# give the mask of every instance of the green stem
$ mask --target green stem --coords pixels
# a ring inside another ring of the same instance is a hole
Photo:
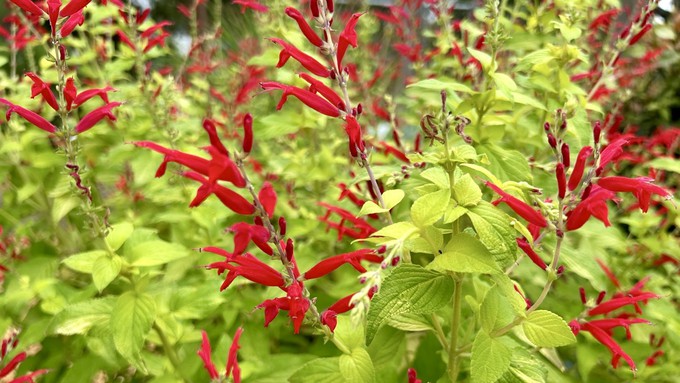
[[[438,317],[433,313],[431,315],[431,320],[433,324],[434,328],[434,332],[443,348],[448,350],[449,349],[449,345],[447,339],[440,322]]]
[[[185,383],[191,383],[191,379],[186,376],[185,370],[182,366],[178,356],[175,350],[170,343],[168,339],[160,327],[156,323],[152,326],[159,336],[163,346],[166,355],[173,366],[175,370],[182,378]]]
[[[462,277],[458,276],[455,276],[455,288],[453,300],[453,314],[451,320],[451,329],[448,353],[448,368],[449,380],[456,383],[459,372],[459,355],[457,351],[458,339],[458,331],[460,326],[462,293]]]

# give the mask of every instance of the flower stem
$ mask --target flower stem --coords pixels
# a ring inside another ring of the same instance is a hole
[[[185,370],[182,366],[178,356],[175,350],[170,343],[167,337],[157,323],[153,323],[153,328],[158,334],[163,346],[166,355],[173,366],[176,372],[181,376],[182,380],[186,383],[191,383],[191,379],[186,376]]]
[[[458,341],[458,330],[459,330],[461,314],[462,288],[463,281],[462,276],[454,275],[455,281],[455,287],[453,299],[453,314],[451,320],[450,338],[448,352],[448,370],[449,380],[456,383],[459,372],[459,355],[457,351]]]

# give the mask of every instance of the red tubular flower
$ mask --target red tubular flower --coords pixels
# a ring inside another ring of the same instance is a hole
[[[264,327],[268,327],[272,320],[276,318],[280,310],[289,310],[289,301],[288,297],[278,298],[270,299],[266,300],[255,308],[264,308],[265,312],[264,311],[265,317]]]
[[[210,119],[206,118],[203,122],[203,129],[207,132],[211,146],[217,150],[220,153],[228,157],[228,151],[221,141],[217,132],[216,126],[214,121]]]
[[[286,226],[287,226],[285,218],[282,216],[278,219],[279,233],[281,236],[285,236],[286,232]]]
[[[621,137],[610,143],[602,151],[600,157],[600,164],[597,170],[597,174],[599,175],[607,164],[616,159],[624,153],[622,147],[627,144],[628,144],[629,140],[627,137]]]
[[[570,165],[570,153],[568,144],[564,143],[563,143],[560,148],[562,157],[562,164],[563,162],[565,168],[568,169]]]
[[[327,214],[320,218],[321,221],[326,223],[329,228],[333,228],[338,230],[338,240],[340,240],[346,235],[355,239],[360,239],[367,238],[377,230],[363,219],[355,217],[355,215],[345,209],[322,202],[318,204],[327,209]],[[341,217],[340,223],[331,222],[329,218],[333,212]],[[354,228],[348,228],[344,226],[348,222],[352,224]]]
[[[609,348],[613,356],[612,361],[612,367],[617,369],[620,358],[623,358],[631,368],[632,370],[636,370],[635,363],[629,355],[625,353],[618,343],[605,331],[596,326],[587,322],[582,324],[581,325],[581,330],[590,332],[597,341]]]
[[[239,222],[239,223],[232,225],[228,230],[235,233],[234,238],[234,254],[242,254],[246,249],[251,240],[259,248],[265,253],[269,255],[273,255],[273,251],[268,242],[270,237],[270,233],[266,228],[257,225],[253,225],[243,222]]]
[[[52,36],[55,36],[56,32],[56,28],[57,20],[59,17],[59,10],[61,6],[61,0],[47,0],[47,5],[49,21],[50,21],[51,33]]]
[[[565,165],[562,163],[558,163],[556,169],[556,176],[558,187],[558,196],[561,200],[565,197],[566,193],[566,189],[567,185],[566,186]]]
[[[615,194],[612,192],[597,186],[591,189],[591,191],[589,195],[577,205],[574,209],[567,213],[566,229],[569,231],[575,230],[583,226],[592,215],[604,223],[605,227],[612,226],[608,218],[608,209],[606,201],[615,199]]]
[[[130,49],[135,50],[136,48],[135,46],[129,38],[123,31],[119,30],[117,30],[116,33],[119,38],[121,42],[128,46]]]
[[[380,142],[380,145],[383,146],[385,155],[386,154],[390,154],[392,155],[401,161],[410,164],[410,161],[404,152],[393,146],[385,142]],[[396,134],[395,132],[395,137],[399,137]]]
[[[605,331],[609,334],[611,334],[613,328],[617,327],[621,327],[625,328],[626,332],[626,337],[629,341],[631,339],[632,335],[630,331],[630,326],[633,324],[648,324],[652,323],[647,320],[640,318],[608,318],[602,319],[592,320],[588,322],[592,325],[597,327]]]
[[[534,264],[540,267],[541,269],[546,270],[547,266],[540,256],[534,251],[532,247],[525,238],[516,238],[517,245],[531,260]]]
[[[195,207],[199,205],[211,194],[215,194],[222,203],[228,208],[238,214],[249,215],[254,213],[255,207],[239,194],[225,187],[215,183],[210,183],[206,178],[195,172],[183,172],[184,176],[202,183],[202,185],[198,190],[194,200],[190,203],[190,207]]]
[[[283,90],[282,98],[281,99],[277,106],[277,110],[281,109],[287,100],[288,95],[294,96],[311,108],[321,113],[330,117],[339,117],[341,113],[339,109],[328,101],[314,93],[307,90],[274,82],[262,82],[261,85],[262,89],[266,91],[277,89]]]
[[[646,24],[630,41],[629,45],[632,45],[639,41],[651,28],[652,30],[652,25],[650,24]]]
[[[347,198],[354,204],[358,207],[362,207],[365,202],[364,200],[356,196],[356,195],[353,191],[349,189],[345,183],[339,183],[338,186],[341,190],[340,197],[339,195],[338,201],[342,201],[343,199]]]
[[[35,98],[39,93],[43,98],[55,111],[59,111],[59,107],[56,98],[51,89],[49,83],[45,83],[42,79],[35,74],[31,72],[26,72],[25,76],[29,77],[33,82],[31,89],[31,98]]]
[[[309,92],[318,93],[320,94],[338,108],[343,110],[345,109],[345,105],[341,97],[337,93],[327,86],[322,82],[305,73],[300,73],[299,76],[310,84]]]
[[[596,306],[588,311],[588,315],[593,316],[602,314],[606,314],[625,306],[634,304],[641,301],[646,301],[650,299],[659,298],[659,296],[653,293],[649,292],[643,292],[636,296],[628,296],[616,298],[613,298],[607,301],[601,303]]]
[[[377,263],[383,262],[383,257],[376,255],[373,249],[361,249],[352,252],[340,254],[327,258],[319,262],[308,271],[303,274],[304,279],[315,279],[326,275],[335,270],[347,262],[358,271],[363,274],[366,270],[360,263],[361,260],[366,260],[370,262]]]
[[[541,228],[547,226],[547,220],[540,213],[524,202],[513,196],[505,192],[500,188],[492,183],[487,181],[485,184],[501,196],[500,202],[504,202],[516,213],[529,222]]]
[[[299,50],[294,46],[279,38],[269,38],[269,40],[279,45],[283,48],[279,56],[279,60],[277,64],[277,68],[283,67],[287,61],[291,57],[298,61],[304,67],[312,73],[320,77],[326,78],[330,76],[330,72],[328,68],[312,57]]]
[[[301,31],[305,36],[309,42],[318,47],[322,47],[323,42],[319,36],[311,27],[307,22],[304,17],[300,11],[292,7],[287,7],[285,10],[286,15],[290,17],[295,20],[299,27]]]
[[[98,96],[106,103],[109,104],[108,92],[115,92],[117,89],[107,86],[103,88],[90,89],[83,91],[77,94],[73,99],[73,103],[76,107],[80,106],[93,97]]]
[[[80,10],[68,18],[68,19],[62,26],[59,32],[60,37],[65,37],[71,34],[74,29],[78,26],[81,26],[84,22],[85,19],[82,10]]]
[[[242,145],[242,149],[244,153],[248,153],[252,150],[253,142],[253,119],[250,113],[248,113],[244,116],[243,123],[244,133],[244,137]]]
[[[598,185],[603,188],[615,192],[630,192],[637,198],[640,208],[643,212],[647,212],[649,207],[651,195],[655,194],[667,198],[668,198],[672,195],[662,187],[652,184],[653,179],[644,177],[630,178],[619,176],[601,177],[597,182]]]
[[[11,361],[4,366],[0,371],[0,378],[2,378],[6,376],[16,368],[19,364],[25,360],[27,356],[26,352],[22,352],[18,354],[14,357],[14,358],[10,360]]]
[[[355,306],[351,302],[355,294],[353,293],[338,300],[321,314],[321,322],[327,326],[328,326],[332,333],[337,325],[337,315],[347,312]],[[368,294],[368,298],[372,298],[376,290],[370,290]]]
[[[344,127],[345,131],[348,136],[349,140],[349,150],[352,157],[358,157],[359,152],[364,152],[365,148],[364,142],[362,138],[362,134],[361,127],[356,118],[348,114],[345,118],[346,123]]]
[[[310,8],[311,14],[312,12],[313,17],[319,17],[320,13],[318,6],[318,0],[309,0]]]
[[[16,113],[33,125],[41,129],[50,133],[56,133],[56,127],[41,116],[34,112],[14,104],[3,98],[0,98],[0,103],[7,105],[9,107],[6,113],[6,120],[9,121],[12,113]]]
[[[228,269],[228,273],[220,288],[220,292],[229,287],[236,277],[241,276],[255,283],[265,286],[284,288],[285,282],[281,273],[261,261],[249,253],[239,255],[227,253],[226,260],[212,263],[205,267],[209,269],[216,269],[219,275]],[[204,248],[204,250],[212,252],[213,248]]]
[[[413,368],[409,368],[407,373],[408,377],[408,383],[422,383],[422,380],[418,379],[417,378],[417,373],[415,369]]]
[[[618,279],[608,266],[601,260],[600,259],[596,259],[596,261],[605,274],[608,278],[612,282],[614,286],[620,289],[621,287],[620,283]]]
[[[224,154],[213,146],[209,146],[207,149],[212,158],[209,163],[208,177],[210,182],[214,182],[217,180],[223,180],[231,182],[237,187],[242,188],[246,186],[246,182],[235,163],[231,159],[229,156]]]
[[[116,117],[112,114],[112,109],[121,105],[121,102],[111,102],[100,107],[92,111],[87,114],[76,124],[75,129],[76,133],[80,134],[90,129],[100,121],[106,117],[111,121],[116,121]]]
[[[568,187],[570,191],[575,190],[578,186],[580,182],[584,172],[587,159],[593,153],[593,148],[589,146],[585,146],[580,150],[574,167],[568,181]]]
[[[264,13],[268,12],[269,8],[266,6],[254,0],[232,0],[233,4],[236,4],[241,6],[241,13],[245,13],[245,10],[249,8],[256,12]]]
[[[201,348],[197,352],[198,356],[202,359],[204,366],[209,375],[211,380],[215,380],[219,379],[219,375],[213,362],[211,358],[211,346],[206,331],[202,330],[202,339]]]
[[[234,383],[241,383],[240,374],[240,369],[238,365],[237,354],[240,347],[239,342],[241,336],[243,332],[243,328],[239,327],[234,335],[231,345],[229,349],[226,367],[225,377],[232,375]]]
[[[295,334],[298,334],[301,326],[304,320],[304,318],[310,306],[310,302],[303,294],[303,289],[301,283],[296,281],[287,288],[289,303],[289,316],[293,324]]]
[[[67,5],[62,8],[59,14],[62,17],[67,17],[72,15],[81,10],[90,3],[91,0],[71,0]]]
[[[162,32],[162,28],[168,26],[172,25],[172,23],[168,21],[162,21],[162,22],[155,24],[152,26],[148,28],[139,35],[143,38],[150,38],[156,31],[161,30]]]
[[[209,161],[203,158],[197,156],[166,148],[153,142],[147,141],[138,141],[133,144],[139,147],[148,148],[159,153],[164,154],[164,159],[157,171],[155,177],[160,177],[164,175],[167,167],[167,162],[175,162],[187,167],[201,174],[207,175],[209,172]]]
[[[357,34],[355,30],[356,25],[359,18],[365,13],[354,13],[349,20],[340,34],[338,39],[337,56],[338,66],[342,69],[342,61],[344,57],[346,51],[349,45],[355,48],[358,46],[357,38]]]
[[[43,10],[30,0],[9,0],[13,3],[25,11],[39,16],[43,14],[44,12]]]
[[[258,194],[258,197],[267,215],[272,219],[277,201],[277,196],[270,182],[264,181],[262,188]]]

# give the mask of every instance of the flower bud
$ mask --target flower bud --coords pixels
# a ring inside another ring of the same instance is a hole
[[[549,145],[553,148],[556,148],[557,144],[556,139],[552,133],[548,133],[548,141]]]
[[[279,219],[278,223],[279,227],[279,232],[281,236],[285,236],[287,226],[285,218],[282,215]]]
[[[593,129],[593,133],[594,143],[597,144],[598,144],[600,140],[601,130],[601,125],[600,121],[596,121]]]
[[[569,146],[565,143],[564,142],[561,146],[562,163],[564,164],[564,167],[568,169],[570,165],[570,155]]]
[[[251,114],[247,113],[244,118],[243,122],[244,132],[244,137],[242,147],[244,153],[250,153],[253,143],[253,137],[252,124],[253,120]]]

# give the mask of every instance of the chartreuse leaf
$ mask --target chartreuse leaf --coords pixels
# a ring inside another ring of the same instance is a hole
[[[369,201],[365,202],[359,214],[359,216],[378,213],[383,213],[388,211],[399,203],[403,199],[405,194],[404,191],[397,189],[393,190],[389,190],[383,193],[382,196],[386,207],[384,208],[381,207],[373,201]]]
[[[417,199],[413,204],[411,208],[411,217],[415,225],[419,227],[423,227],[431,225],[438,221],[446,211],[449,203],[450,195],[450,189],[443,189],[441,190],[427,194]]]
[[[488,167],[490,171],[503,181],[514,181],[519,182],[524,181],[530,183],[532,182],[532,174],[527,161],[523,154],[515,150],[508,150],[494,144],[488,143],[482,145],[478,145],[476,148],[479,153],[484,154],[488,157],[489,163]]]
[[[450,179],[449,175],[445,170],[440,167],[433,167],[423,171],[420,175],[421,177],[431,182],[436,185],[440,189],[446,189],[450,187]]]
[[[507,275],[503,274],[499,274],[492,276],[496,284],[505,297],[505,301],[509,303],[513,309],[516,315],[523,317],[527,316],[526,315],[526,303],[517,291],[515,291],[515,287],[514,283]]]
[[[343,378],[343,382],[371,383],[375,381],[375,370],[370,356],[367,350],[362,347],[351,349],[351,354],[344,354],[339,357],[339,364],[340,372]]]
[[[476,205],[482,199],[482,191],[469,174],[465,174],[458,179],[457,179],[453,189],[453,197],[458,203],[458,204],[466,207]]]
[[[481,273],[492,274],[501,272],[500,267],[496,264],[492,255],[486,247],[476,239],[469,235],[461,233],[453,236],[448,243],[442,253],[435,258],[426,268],[441,271],[449,271],[467,273]]]
[[[133,225],[124,221],[123,223],[115,224],[111,226],[111,230],[105,239],[109,247],[114,251],[118,250],[130,236],[134,229]]]
[[[515,237],[515,230],[510,224],[511,220],[509,216],[502,211],[486,201],[480,201],[476,206],[470,207],[467,215],[470,219],[476,232],[480,240],[492,254],[494,259],[504,268],[514,261],[517,247]]]
[[[145,294],[140,294],[133,291],[129,291],[118,297],[111,315],[111,329],[116,350],[127,360],[133,364],[138,365],[140,360],[140,352],[144,344],[147,335],[153,323],[156,310],[155,303],[151,297]]]
[[[410,332],[415,332],[431,330],[433,329],[432,323],[425,316],[421,314],[407,313],[402,314],[398,315],[388,318],[387,324],[390,326],[403,331]],[[370,347],[373,347],[373,343],[372,343]]]
[[[381,367],[393,365],[400,363],[401,358],[400,357],[405,350],[405,334],[404,332],[390,326],[383,326],[376,335],[374,340],[368,350],[374,365],[377,370],[381,370]]]
[[[409,222],[398,222],[391,225],[389,225],[379,230],[371,235],[373,237],[383,237],[395,239],[406,239],[420,230],[415,226]]]
[[[96,287],[100,293],[107,286],[117,277],[121,269],[122,261],[120,257],[116,255],[111,256],[107,254],[106,255],[102,255],[95,260],[92,267],[92,276],[95,287]]]
[[[501,341],[497,338],[493,338],[484,331],[479,331],[477,334],[473,343],[470,366],[472,381],[474,383],[494,383],[507,371],[510,366],[512,351]]]
[[[362,325],[355,325],[349,317],[350,316],[338,316],[338,322],[334,334],[334,339],[343,345],[348,349],[351,350],[358,347],[363,347],[365,344],[365,340],[364,329]]]
[[[164,264],[187,256],[190,254],[188,250],[179,244],[171,243],[160,240],[153,240],[136,244],[131,251],[132,265],[137,266],[155,266]]]
[[[482,327],[487,333],[491,333],[495,330],[511,323],[515,317],[513,308],[512,307],[508,300],[502,292],[500,287],[495,286],[488,290],[481,306],[480,313]]]
[[[509,369],[496,383],[547,383],[547,369],[531,354],[527,350],[517,347],[512,350],[513,354],[512,359]]]
[[[71,269],[79,272],[91,274],[92,272],[94,262],[101,256],[107,255],[107,252],[103,250],[95,250],[93,251],[78,253],[70,256],[66,258],[61,262]]]
[[[385,279],[378,294],[375,295],[371,304],[367,318],[366,337],[369,345],[378,330],[392,318],[398,315],[406,313],[432,313],[444,306],[450,301],[454,288],[454,282],[450,276],[431,270],[427,270],[420,266],[412,264],[402,264],[395,268],[391,274]]]
[[[305,364],[292,375],[287,381],[291,383],[334,383],[343,381],[343,376],[340,371],[339,357],[334,357],[330,358],[321,358],[315,359]]]
[[[567,324],[561,317],[556,314],[546,310],[537,310],[528,314],[522,325],[525,334],[530,341],[537,346],[542,347],[555,347],[568,345],[576,342],[575,337]]]
[[[412,87],[438,91],[445,90],[451,90],[456,92],[471,93],[475,92],[472,89],[465,85],[456,82],[450,81],[446,81],[446,82],[435,79],[427,79],[408,85],[407,89]]]
[[[109,319],[115,303],[115,297],[107,297],[99,299],[93,299],[69,305],[55,316],[52,320],[48,328],[48,333],[53,334],[67,335],[84,334],[94,326],[105,326],[109,323]]]
[[[472,57],[473,57],[479,61],[484,69],[488,69],[490,67],[492,59],[491,56],[484,52],[475,49],[469,48],[468,47],[468,51]]]

